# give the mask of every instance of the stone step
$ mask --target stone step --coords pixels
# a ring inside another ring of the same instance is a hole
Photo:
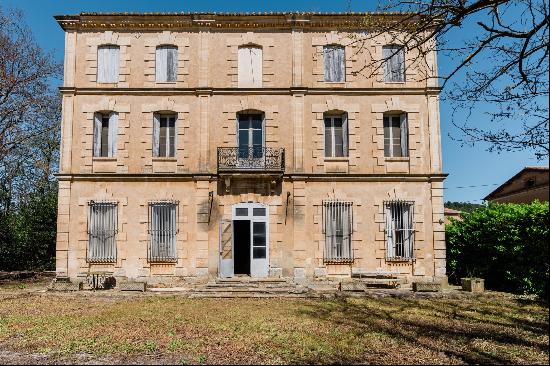
[[[213,293],[218,292],[234,292],[232,293],[241,292],[272,293],[298,293],[307,292],[306,288],[299,289],[295,287],[284,287],[276,288],[258,287],[254,288],[248,287],[235,287],[227,286],[225,287],[219,287],[213,288],[207,287],[201,288],[197,288],[192,291],[197,292]]]
[[[287,283],[289,282],[285,279],[281,278],[262,278],[242,277],[235,277],[231,278],[216,278],[215,282],[220,284],[229,283],[256,283],[260,284],[269,283]]]
[[[310,293],[263,293],[255,291],[237,292],[215,291],[217,292],[194,292],[189,295],[190,298],[318,298],[322,296],[320,294]]]

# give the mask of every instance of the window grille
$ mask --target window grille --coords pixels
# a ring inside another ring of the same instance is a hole
[[[104,45],[98,47],[97,54],[97,83],[117,83],[119,78],[119,46],[113,45]]]
[[[345,49],[343,46],[335,45],[330,45],[323,48],[324,54],[324,80],[328,82],[345,82]]]
[[[353,227],[353,203],[349,201],[341,201],[336,199],[334,200],[323,200],[322,216],[323,232],[325,236],[324,263],[344,263],[353,261],[352,239]]]
[[[175,82],[177,78],[178,60],[178,49],[176,46],[166,45],[164,46],[160,46],[156,48],[156,55],[155,59],[156,67],[156,82]]]
[[[118,231],[118,203],[105,201],[101,202],[91,201],[89,204],[88,227],[88,233],[89,237],[87,255],[87,261],[94,263],[105,263],[116,262],[117,253],[116,242],[116,235]]]
[[[388,260],[409,260],[414,259],[414,214],[414,202],[398,200],[384,202],[385,213],[386,235],[386,256]]]
[[[158,201],[149,203],[149,217],[148,221],[149,225],[148,231],[149,239],[148,258],[149,262],[173,262],[177,261],[176,248],[176,238],[178,231],[177,225],[178,211],[178,206],[179,202],[175,201]]]
[[[408,123],[406,114],[402,114],[400,115],[384,115],[383,119],[384,129],[384,157],[409,157],[408,136]]]
[[[403,46],[391,45],[389,46],[384,46],[383,49],[384,75],[384,82],[405,82],[405,52]]]

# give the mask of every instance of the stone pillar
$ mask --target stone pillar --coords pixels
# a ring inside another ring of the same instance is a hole
[[[443,182],[431,182],[432,217],[433,237],[433,250],[434,254],[433,258],[434,268],[434,279],[441,281],[445,284],[447,283],[446,268],[446,247],[445,236],[444,213]]]
[[[429,117],[428,115],[429,125],[430,147],[431,173],[441,173],[442,171],[441,140],[440,131],[439,95],[428,95],[427,99],[428,105]]]
[[[56,275],[59,277],[69,276],[69,265],[68,261],[69,241],[70,205],[71,182],[68,180],[61,180],[60,178],[58,186],[58,207],[57,226],[56,249]]]

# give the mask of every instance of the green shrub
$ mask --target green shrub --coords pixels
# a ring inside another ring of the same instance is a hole
[[[454,220],[446,229],[447,253],[449,280],[456,283],[463,277],[481,277],[485,279],[486,288],[515,293],[529,293],[548,298],[549,260],[548,256],[549,230],[549,202],[541,203],[536,201],[531,204],[490,204],[485,208],[480,208],[468,213],[462,213],[462,221]]]

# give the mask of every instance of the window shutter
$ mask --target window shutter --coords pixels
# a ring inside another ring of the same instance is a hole
[[[119,66],[119,47],[114,45],[107,45],[98,47],[97,62],[97,82],[102,83],[114,83],[118,82]]]
[[[386,235],[387,240],[386,247],[386,258],[394,258],[394,221],[392,215],[391,205],[387,204],[385,207],[385,213]]]
[[[384,69],[384,81],[392,81],[391,64],[391,59],[390,57],[392,53],[392,49],[389,47],[383,47],[383,51]]]
[[[153,147],[152,145],[153,151],[153,157],[158,157],[159,155],[159,146],[160,126],[160,115],[157,113],[154,114],[153,123]]]
[[[395,57],[396,69],[396,81],[404,82],[405,80],[405,67],[404,52],[404,48],[402,47],[396,47],[395,51],[397,51],[396,55],[393,57]]]
[[[333,57],[333,53],[331,52],[331,48],[327,47],[324,47],[324,77],[325,81],[332,81],[332,76],[333,78],[332,71],[332,65],[334,64]]]
[[[113,111],[110,115],[109,120],[109,127],[108,150],[108,157],[112,157],[116,156],[117,150],[117,146],[118,124],[118,114],[114,112]]]
[[[252,69],[252,87],[262,87],[262,76],[263,70],[262,59],[263,53],[261,48],[250,48],[251,61]]]
[[[324,80],[331,82],[341,82],[345,81],[345,51],[344,47],[338,46],[324,46]]]
[[[342,135],[343,143],[343,156],[345,157],[349,156],[348,146],[349,136],[348,121],[347,114],[342,115],[343,120],[342,129],[343,137]]]
[[[93,157],[97,157],[101,156],[101,141],[102,119],[102,115],[99,113],[95,113],[94,116],[94,124],[93,129],[94,133],[93,138]]]
[[[168,47],[167,52],[167,81],[171,82],[175,82],[177,79],[178,57],[178,48],[176,47]]]
[[[351,221],[350,214],[351,206],[343,203],[342,208],[342,214],[341,218],[342,222],[343,237],[342,246],[343,244],[342,251],[342,258],[350,258],[351,236],[351,230],[350,225]]]
[[[408,115],[404,114],[400,116],[400,124],[401,142],[402,157],[407,157],[409,156],[408,137],[408,123],[407,116]]]
[[[167,49],[164,47],[157,47],[156,50],[156,58],[155,56],[156,64],[156,81],[159,82],[165,82],[167,81],[166,77],[167,73]]]
[[[247,87],[252,85],[252,68],[251,59],[250,48],[244,47],[238,48],[238,87]]]

